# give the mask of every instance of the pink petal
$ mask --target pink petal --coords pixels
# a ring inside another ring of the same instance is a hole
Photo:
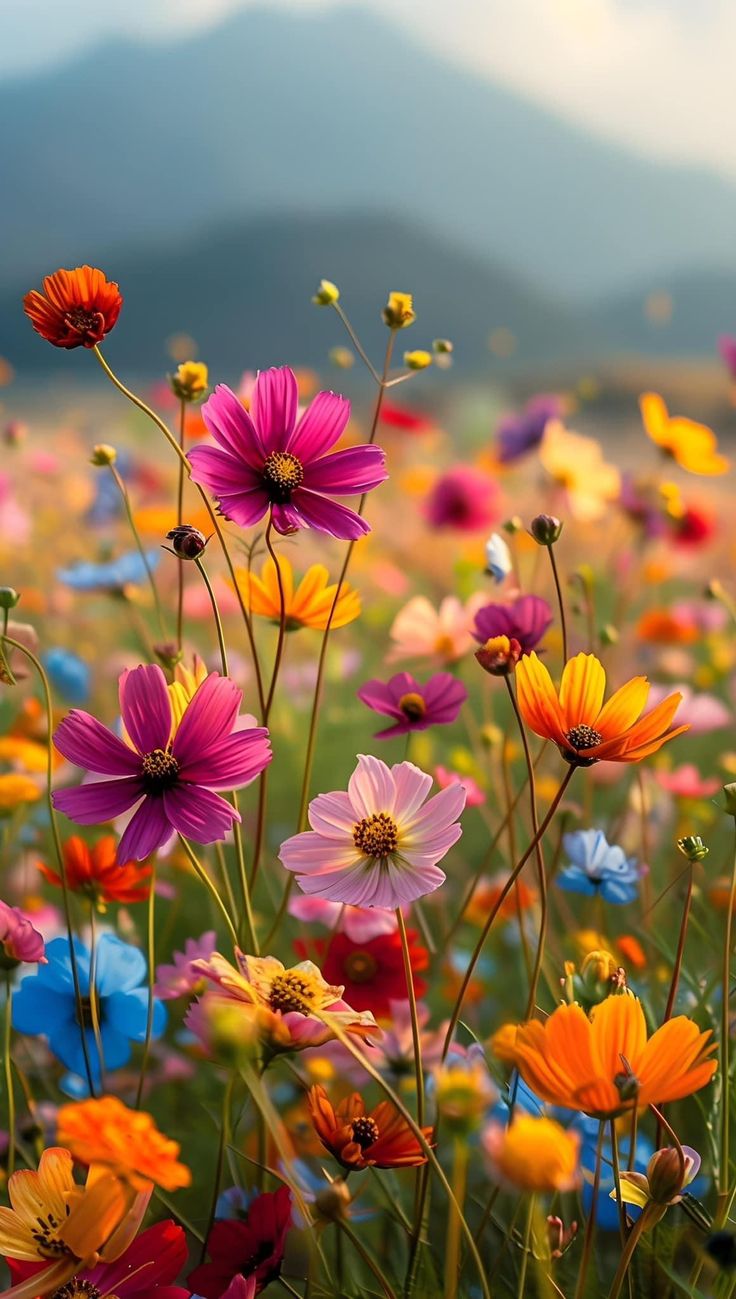
[[[357,819],[363,819],[380,812],[393,813],[396,795],[396,789],[392,773],[385,763],[371,755],[358,755],[358,765],[349,782],[348,791],[350,802],[357,815]]]
[[[348,400],[333,392],[322,391],[317,394],[299,421],[289,443],[288,450],[306,464],[321,457],[334,446],[344,431],[349,421],[351,406]]]
[[[129,810],[143,794],[143,786],[141,781],[136,779],[120,779],[109,781],[94,782],[67,789],[55,790],[52,795],[54,807],[79,824],[98,824],[111,820]]]
[[[319,795],[310,803],[308,814],[311,828],[330,839],[345,841],[346,836],[352,841],[353,829],[356,823],[356,815],[347,792],[338,791],[329,794]]]
[[[192,449],[188,456],[193,469],[192,477],[195,482],[200,482],[216,495],[233,494],[248,490],[254,489],[262,484],[262,460],[257,467],[253,467],[237,456],[208,445],[202,445]]]
[[[252,419],[237,396],[227,385],[222,384],[217,386],[202,408],[202,416],[207,429],[224,450],[233,454],[255,469],[261,467],[266,456],[258,431]]]
[[[432,777],[410,762],[401,762],[392,768],[395,791],[394,815],[402,828],[409,822],[426,799],[432,786]]]
[[[147,665],[124,671],[120,677],[119,688],[120,709],[124,725],[133,743],[142,755],[157,749],[165,749],[170,737],[172,721],[171,707],[165,678],[162,669],[157,665]]]
[[[163,797],[148,795],[143,801],[129,822],[118,845],[117,856],[118,861],[143,860],[162,846],[171,835],[171,825],[166,813]]]
[[[181,764],[180,775],[183,780],[212,789],[238,789],[250,783],[272,761],[268,732],[265,728],[253,728],[235,732],[200,755],[195,755],[185,764]]]
[[[60,724],[54,735],[54,745],[66,759],[76,765],[100,774],[117,776],[137,773],[140,769],[140,759],[133,750],[96,719],[84,711],[73,709]]]
[[[293,371],[288,366],[260,372],[255,383],[251,401],[251,413],[253,421],[257,427],[266,455],[275,450],[287,449],[296,422],[298,403],[297,381]]]
[[[370,526],[356,512],[341,504],[299,486],[294,493],[293,501],[306,525],[341,540],[355,540],[371,531]]]
[[[293,836],[283,843],[279,851],[279,858],[285,868],[292,871],[325,874],[342,869],[357,861],[357,850],[352,842],[338,842],[333,839],[327,839],[315,832],[307,831]]]
[[[385,465],[385,454],[379,447],[361,445],[336,452],[306,465],[304,472],[304,487],[311,490],[341,496],[348,496],[370,491],[389,477]]]
[[[308,526],[296,507],[292,504],[274,503],[271,508],[271,515],[274,527],[281,535],[288,535],[304,527]]]
[[[464,809],[467,795],[463,784],[452,784],[435,795],[421,809],[417,809],[410,813],[406,811],[401,821],[403,835],[410,835],[415,842],[446,828],[449,823],[456,821]]]
[[[233,823],[241,819],[232,806],[218,795],[198,785],[181,783],[164,793],[163,798],[167,816],[172,826],[183,836],[201,844],[208,844],[225,838]]]
[[[173,741],[172,751],[182,770],[189,764],[200,766],[206,763],[207,750],[218,745],[232,732],[242,700],[242,692],[231,679],[212,672],[202,682],[187,706]]]
[[[263,518],[269,507],[269,499],[266,490],[260,487],[232,494],[221,495],[217,498],[222,516],[244,528],[252,526]]]

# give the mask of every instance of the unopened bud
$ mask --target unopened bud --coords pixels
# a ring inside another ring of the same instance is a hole
[[[0,587],[0,609],[7,610],[15,608],[18,604],[21,598],[20,592],[11,587],[7,586],[5,587]]]
[[[514,535],[523,529],[523,522],[519,515],[509,517],[502,525],[505,532],[510,535]]]
[[[386,306],[382,309],[382,319],[389,328],[395,330],[406,328],[413,324],[416,319],[416,314],[413,307],[413,298],[412,294],[401,292],[390,292]]]
[[[454,346],[450,339],[435,339],[433,343],[433,349],[436,354],[445,355],[453,354]]]
[[[337,1179],[316,1194],[314,1203],[319,1217],[331,1222],[347,1219],[351,1202],[351,1193],[344,1179]]]
[[[343,346],[335,346],[330,351],[328,355],[331,363],[337,367],[343,369],[350,369],[354,365],[355,359],[354,353],[347,347]]]
[[[90,463],[97,467],[108,467],[115,464],[117,457],[116,448],[109,444],[96,444],[92,450],[92,454],[90,458]]]
[[[709,849],[705,844],[700,836],[692,835],[678,839],[676,845],[679,851],[691,862],[701,861],[709,854]],[[733,788],[736,792],[736,786],[727,786],[723,789]]]
[[[657,1151],[651,1158],[647,1167],[647,1177],[651,1199],[657,1204],[669,1204],[682,1190],[686,1180],[688,1170],[686,1162],[675,1147],[666,1147]]]
[[[422,370],[432,365],[433,361],[433,356],[429,351],[421,349],[404,352],[404,364],[411,370]]]
[[[312,299],[313,304],[323,306],[333,305],[339,300],[340,292],[337,286],[332,282],[322,278]]]
[[[157,658],[164,668],[173,671],[177,664],[182,660],[183,652],[174,642],[155,643],[152,647]]]
[[[166,535],[168,540],[171,540],[174,552],[180,559],[193,560],[199,557],[206,548],[208,540],[201,531],[192,525],[182,524],[169,531]]]
[[[581,975],[586,980],[600,983],[609,981],[616,972],[618,967],[615,959],[611,953],[605,949],[595,949],[586,955],[581,964]]]
[[[187,402],[195,402],[201,400],[207,391],[208,385],[208,366],[201,362],[188,361],[180,363],[174,374],[169,376],[169,384],[174,394],[181,400]]]
[[[533,538],[541,545],[549,547],[557,541],[561,533],[563,525],[560,519],[554,516],[546,514],[538,514],[531,522],[529,530]]]
[[[494,676],[505,676],[513,672],[518,661],[521,656],[521,646],[518,640],[502,635],[488,639],[475,653],[476,660],[485,671]]]
[[[617,644],[619,640],[619,630],[612,624],[606,624],[600,629],[599,638],[601,645],[606,646],[611,646]]]

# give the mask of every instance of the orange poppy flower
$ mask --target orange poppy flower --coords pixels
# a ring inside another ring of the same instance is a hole
[[[101,837],[92,848],[78,836],[71,836],[63,846],[63,853],[67,886],[71,891],[86,894],[100,911],[104,911],[104,904],[108,902],[131,903],[147,899],[150,887],[148,881],[152,869],[133,860],[122,864],[117,861],[117,844],[113,835]],[[43,863],[39,863],[38,868],[46,880],[57,887],[62,887],[61,875]]]
[[[85,265],[71,270],[61,269],[44,278],[42,292],[34,290],[25,295],[23,302],[24,310],[37,333],[55,346],[70,349],[80,346],[92,348],[101,342],[117,321],[123,300],[117,284],[108,281],[100,270]]]
[[[516,673],[519,709],[526,724],[537,734],[554,742],[567,762],[575,766],[589,766],[598,761],[636,762],[657,751],[665,743],[689,728],[685,725],[668,730],[683,696],[673,693],[642,717],[650,687],[646,677],[635,677],[617,690],[604,706],[606,678],[602,664],[594,655],[581,653],[565,664],[558,696],[548,670],[534,652],[520,660]]]
[[[152,1117],[147,1112],[131,1110],[114,1096],[63,1105],[58,1112],[57,1137],[79,1162],[88,1165],[102,1165],[139,1191],[154,1183],[169,1192],[191,1185],[191,1171],[179,1161],[180,1145],[159,1132]]]
[[[516,1066],[525,1082],[546,1102],[581,1111],[599,1119],[613,1117],[627,1110],[666,1103],[688,1096],[710,1082],[718,1063],[708,1057],[715,1048],[710,1030],[703,1032],[687,1016],[675,1016],[648,1038],[642,1006],[634,996],[625,993],[608,997],[592,1009],[590,1019],[577,1003],[560,1005],[545,1022],[529,1021],[516,1027],[505,1025],[494,1038],[494,1049],[499,1057]]]
[[[426,1162],[426,1156],[414,1133],[399,1112],[388,1101],[382,1101],[369,1113],[359,1092],[344,1098],[335,1109],[328,1098],[324,1088],[318,1085],[309,1090],[307,1099],[314,1128],[322,1143],[338,1162],[351,1171],[361,1170],[371,1166],[386,1168],[417,1166]],[[425,1126],[422,1131],[427,1141],[431,1140],[433,1129]]]

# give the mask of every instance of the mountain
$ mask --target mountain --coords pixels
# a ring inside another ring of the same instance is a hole
[[[216,362],[218,374],[238,376],[246,366],[251,369],[279,363],[322,364],[330,347],[348,342],[334,313],[313,306],[310,299],[321,277],[338,283],[347,312],[368,347],[379,358],[385,345],[386,331],[379,314],[390,290],[414,291],[418,323],[399,337],[399,349],[430,345],[435,336],[453,339],[459,368],[477,370],[489,366],[488,337],[493,329],[508,328],[516,338],[519,361],[573,355],[594,345],[596,330],[579,315],[512,274],[427,233],[390,218],[364,215],[319,217],[277,215],[222,225],[143,255],[139,250],[122,251],[103,259],[106,273],[120,284],[125,300],[121,317],[105,348],[116,364],[138,374],[161,372],[171,363],[164,344],[173,334],[185,332],[197,340],[201,357]],[[39,339],[21,313],[25,282],[0,293],[0,352],[22,373],[33,369],[63,368],[66,373],[82,373],[91,364],[82,351],[62,355]]]
[[[717,341],[720,334],[736,335],[736,273],[732,270],[692,272],[669,276],[664,282],[645,280],[639,291],[614,296],[601,304],[595,315],[596,327],[616,350],[631,353],[658,354],[667,353],[673,356],[717,355]],[[664,320],[652,319],[645,309],[647,302],[656,304],[659,300],[666,309]]]
[[[327,225],[336,212],[390,213],[557,293],[587,295],[625,289],[646,277],[680,272],[694,266],[736,268],[736,186],[698,169],[659,164],[589,135],[511,92],[449,63],[365,9],[339,9],[287,15],[274,6],[240,12],[215,29],[164,45],[121,41],[101,47],[58,69],[0,85],[2,203],[0,207],[0,283],[7,285],[80,260],[105,261],[108,250],[136,240],[145,253],[156,240],[163,250],[213,224],[272,214],[310,214]]]

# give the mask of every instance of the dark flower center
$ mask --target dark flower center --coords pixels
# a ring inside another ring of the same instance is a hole
[[[426,714],[426,704],[424,699],[418,692],[409,692],[401,697],[399,701],[399,707],[409,721],[420,721]]]
[[[98,341],[104,337],[105,327],[104,315],[79,306],[69,309],[64,315],[64,321],[67,327],[85,337]]]
[[[63,1223],[50,1211],[45,1217],[38,1216],[31,1228],[31,1235],[37,1247],[40,1257],[57,1258],[70,1255],[71,1251],[67,1245],[57,1237]],[[69,1213],[68,1207],[65,1212]]]
[[[80,1027],[87,1029],[94,1029],[94,1019],[92,1013],[91,997],[80,996],[79,1001],[79,1008],[75,1015],[76,1020]],[[97,999],[98,1021],[101,1022],[102,1018],[100,1000],[98,995]]]
[[[585,752],[602,743],[603,737],[600,732],[585,724],[579,724],[566,733],[566,738],[570,746],[570,750],[561,750],[563,757],[572,765],[587,767],[594,764],[599,760],[594,756],[586,757]]]
[[[53,1293],[52,1299],[100,1299],[101,1291],[89,1281],[82,1278],[75,1277]]]
[[[317,990],[314,979],[307,974],[296,971],[288,971],[275,976],[270,986],[269,1003],[272,1010],[284,1013],[296,1012],[306,1015],[313,1009]]]
[[[344,972],[346,977],[350,982],[359,984],[369,982],[375,975],[378,969],[378,963],[371,953],[364,951],[357,951],[350,954],[344,962]]]
[[[351,1125],[351,1131],[354,1142],[355,1141],[363,1151],[376,1142],[379,1136],[379,1129],[377,1124],[371,1117],[363,1116],[353,1121]]]
[[[383,812],[373,814],[369,817],[363,819],[354,826],[353,835],[355,846],[366,856],[377,858],[385,858],[395,851],[398,843],[398,826],[391,816]]]
[[[177,782],[179,770],[179,764],[172,754],[165,750],[156,749],[143,756],[142,762],[142,775],[145,792],[149,794],[158,794],[173,787]]]
[[[304,471],[302,463],[297,457],[286,451],[274,451],[268,455],[262,470],[262,477],[270,498],[271,502],[281,504],[288,503],[291,499],[292,492],[301,485],[304,477]]]

